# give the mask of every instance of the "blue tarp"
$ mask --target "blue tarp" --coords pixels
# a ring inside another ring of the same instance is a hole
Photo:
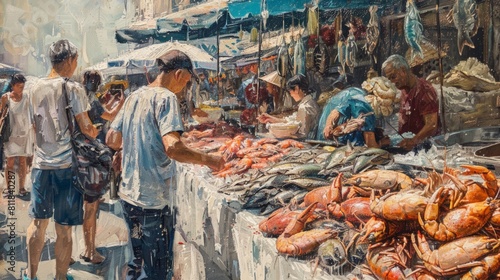
[[[320,9],[325,10],[348,9],[353,9],[366,8],[372,5],[377,5],[381,6],[388,5],[394,5],[394,3],[399,2],[396,0],[321,0],[318,5]],[[261,0],[235,0],[228,2],[229,13],[235,18],[242,18],[247,16],[250,14],[254,16],[261,14]],[[278,15],[295,11],[304,10],[305,6],[313,4],[311,0],[297,0],[293,1],[273,0],[266,0],[267,9],[270,15]]]
[[[233,1],[235,0],[228,2],[228,8],[229,12],[233,18],[241,18],[246,17],[250,14],[254,16],[261,14],[261,0]],[[306,4],[308,4],[312,1],[308,0],[297,0],[293,1],[273,0],[266,0],[267,8],[270,15],[278,15],[289,12],[293,11],[304,10]]]

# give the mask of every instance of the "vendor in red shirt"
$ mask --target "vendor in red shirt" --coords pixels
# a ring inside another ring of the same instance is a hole
[[[429,137],[435,136],[439,130],[438,113],[439,109],[439,105],[436,91],[430,83],[424,79],[419,78],[412,73],[408,63],[405,58],[400,55],[392,55],[382,64],[382,70],[384,74],[397,88],[401,90],[401,98],[399,114],[399,133],[411,132],[416,135],[412,138],[405,138],[398,144],[402,149],[410,150],[423,143]]]

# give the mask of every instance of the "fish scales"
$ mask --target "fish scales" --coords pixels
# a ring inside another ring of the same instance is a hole
[[[424,56],[422,48],[420,44],[423,39],[423,26],[421,22],[420,14],[413,0],[407,0],[406,8],[407,12],[404,19],[404,29],[405,39],[412,51],[411,60],[412,62],[417,55],[423,60]]]
[[[264,171],[267,174],[277,174],[275,173],[283,174],[287,172],[289,170],[295,167],[304,164],[301,162],[283,162],[275,165]]]
[[[305,164],[296,167],[286,172],[286,175],[299,175],[303,176],[308,175],[317,175],[318,173],[322,168],[323,167],[319,164]]]
[[[464,46],[468,46],[471,48],[475,48],[474,44],[472,41],[471,36],[475,35],[479,26],[478,22],[477,9],[477,5],[475,0],[456,0],[455,4],[450,12],[455,26],[458,32],[457,39],[458,50],[461,56],[463,51]]]
[[[370,17],[369,24],[368,22],[366,33],[367,41],[364,47],[366,51],[369,55],[373,55],[373,53],[378,43],[380,33],[378,16],[377,14],[378,6],[374,5],[369,8]],[[376,57],[374,57],[373,56],[375,64],[377,62]]]
[[[306,53],[304,44],[302,40],[303,39],[298,39],[297,43],[296,41],[293,57],[294,56],[293,62],[294,64],[294,74],[301,74],[306,75]]]
[[[330,181],[322,179],[317,178],[313,178],[303,177],[301,178],[300,178],[285,180],[284,183],[289,184],[290,184],[303,188],[307,190],[311,190],[319,187],[326,186],[330,185],[332,183]]]

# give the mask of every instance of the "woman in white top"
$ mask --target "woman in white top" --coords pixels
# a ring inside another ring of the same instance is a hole
[[[25,188],[25,182],[27,171],[27,159],[33,155],[33,145],[32,132],[33,128],[30,124],[30,115],[28,95],[23,93],[26,78],[20,74],[16,74],[12,76],[10,83],[12,90],[1,97],[1,109],[5,106],[6,102],[9,109],[9,116],[11,133],[8,141],[4,143],[4,152],[6,159],[5,177],[6,181],[6,186],[11,195],[14,190],[8,186],[15,180],[16,182],[14,167],[16,160],[18,160],[18,168],[19,196],[24,196],[28,193]]]
[[[287,80],[287,89],[290,93],[291,97],[298,103],[298,108],[294,120],[301,123],[300,129],[297,134],[298,138],[314,139],[320,114],[320,108],[316,101],[313,98],[309,89],[309,85],[306,76],[298,74]],[[264,113],[259,116],[258,120],[262,123],[273,123],[286,122],[291,118],[285,119],[278,118],[265,113]]]

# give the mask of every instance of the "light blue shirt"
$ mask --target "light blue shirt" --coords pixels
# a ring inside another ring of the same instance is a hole
[[[316,136],[316,139],[321,140],[325,140],[323,133],[323,131],[326,126],[326,121],[331,111],[337,109],[341,115],[338,121],[338,125],[345,123],[352,118],[357,118],[361,113],[365,114],[374,111],[370,105],[365,99],[364,97],[366,93],[361,89],[352,87],[343,90],[332,97],[330,99],[324,107],[323,112],[319,121],[319,125]],[[341,136],[337,139],[340,143],[345,144],[349,141],[352,144],[356,146],[361,146],[365,145],[363,132],[368,131],[375,131],[375,115],[365,116],[365,123],[361,130],[362,131],[356,131],[346,135]]]
[[[121,198],[134,205],[147,208],[161,209],[172,201],[174,185],[175,163],[166,154],[162,141],[162,136],[175,131],[183,132],[184,128],[182,121],[179,103],[174,93],[162,87],[141,87],[130,95],[126,100],[122,108],[111,125],[111,128],[122,133],[123,141],[122,174],[122,181],[119,194]]]

